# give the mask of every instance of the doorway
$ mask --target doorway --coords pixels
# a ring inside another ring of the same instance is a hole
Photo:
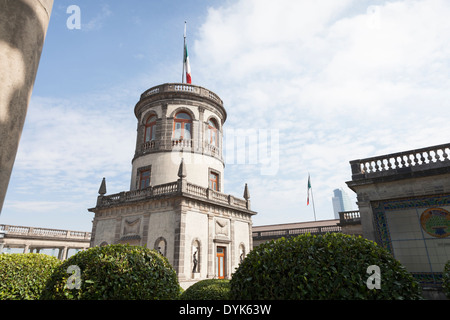
[[[216,256],[216,275],[218,279],[225,279],[226,271],[225,267],[226,265],[226,248],[224,247],[217,247]]]

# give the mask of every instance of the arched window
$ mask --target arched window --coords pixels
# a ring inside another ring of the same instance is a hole
[[[155,140],[156,136],[156,116],[152,115],[147,120],[145,126],[145,142]]]
[[[174,120],[174,124],[173,137],[175,139],[183,139],[190,140],[192,135],[192,120],[190,116],[190,115],[185,112],[180,112],[178,113],[177,113]]]
[[[218,146],[218,127],[217,123],[214,119],[210,119],[208,122],[208,128],[207,139],[208,143],[214,146]]]

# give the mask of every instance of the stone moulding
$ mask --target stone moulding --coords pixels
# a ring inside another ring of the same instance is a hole
[[[153,186],[138,190],[134,190],[126,192],[122,192],[106,196],[99,194],[96,207],[87,210],[94,213],[97,210],[119,205],[125,205],[148,200],[155,200],[178,196],[182,196],[213,203],[215,205],[223,206],[227,208],[239,211],[244,211],[252,215],[256,214],[256,212],[249,210],[249,200],[240,199],[233,196],[225,194],[187,182],[183,179],[179,179],[178,181],[161,185]]]

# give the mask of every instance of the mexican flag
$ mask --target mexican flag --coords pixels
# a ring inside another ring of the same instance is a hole
[[[185,68],[186,76],[186,82],[189,84],[191,84],[191,71],[190,67],[189,58],[187,47],[187,44],[185,44],[184,64]]]

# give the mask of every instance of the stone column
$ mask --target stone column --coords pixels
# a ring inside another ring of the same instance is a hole
[[[238,267],[239,263],[237,262],[236,264],[236,251],[235,253],[236,246],[239,246],[239,242],[236,238],[234,224],[235,226],[235,218],[231,217],[230,220],[230,241],[231,239],[230,248],[229,261],[228,265],[231,267],[226,270],[228,279],[231,279],[231,271],[235,269],[235,267]]]
[[[214,241],[214,215],[212,214],[208,214],[208,241],[207,245],[208,247],[207,268],[207,278],[213,278],[215,277],[214,264],[215,255],[214,244],[213,239]]]
[[[375,233],[375,229],[373,223],[373,213],[372,209],[371,204],[367,199],[361,200],[359,199],[364,198],[359,195],[357,196],[358,200],[357,204],[359,208],[360,214],[363,237],[367,239],[372,241],[376,241]]]
[[[63,248],[59,248],[59,252],[58,257],[59,260],[64,261],[67,257],[68,247],[61,247]]]
[[[180,281],[188,279],[186,273],[185,275],[185,270],[184,266],[185,262],[184,257],[185,259],[185,252],[186,248],[185,243],[185,237],[186,215],[186,209],[182,208],[184,207],[183,200],[181,200],[178,206],[177,211],[179,211],[176,216],[175,223],[174,249],[174,264],[173,266],[177,274]]]
[[[204,153],[205,142],[204,139],[204,129],[205,131],[204,124],[204,113],[205,109],[204,107],[200,107],[198,108],[199,112],[199,118],[198,125],[199,123],[198,130],[198,140],[197,150],[195,151]]]
[[[0,139],[1,143],[0,154],[0,213],[2,208],[16,155],[34,83],[41,54],[48,25],[53,4],[53,0],[5,0],[0,2]]]
[[[161,131],[159,140],[160,145],[160,149],[164,150],[169,149],[170,145],[170,140],[172,131],[168,124],[167,115],[168,106],[165,102],[162,106]]]

